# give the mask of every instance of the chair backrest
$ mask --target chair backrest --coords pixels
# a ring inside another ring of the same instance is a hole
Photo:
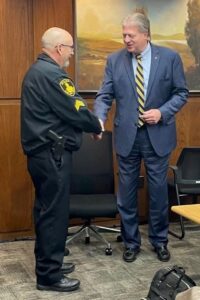
[[[89,134],[83,133],[83,142],[80,149],[73,153],[73,162],[71,184],[71,194],[110,194],[114,193],[114,182],[113,161],[112,132],[104,132],[102,140],[98,141],[93,140]]]
[[[186,184],[195,184],[200,185],[200,148],[196,147],[187,147],[182,149],[182,151],[177,162],[177,169],[178,167],[177,174],[177,183]]]

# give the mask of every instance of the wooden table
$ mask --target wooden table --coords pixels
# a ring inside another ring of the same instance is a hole
[[[172,206],[171,209],[174,212],[190,220],[199,224],[200,224],[200,204],[191,204],[189,205],[180,205]]]

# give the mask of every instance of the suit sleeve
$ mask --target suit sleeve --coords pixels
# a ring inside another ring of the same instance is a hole
[[[159,109],[162,115],[162,122],[165,123],[172,117],[186,104],[188,95],[188,89],[187,89],[183,66],[181,59],[178,53],[176,53],[172,62],[172,89],[171,96],[168,101],[163,104]]]
[[[113,80],[112,69],[112,65],[110,60],[108,57],[105,69],[104,77],[102,85],[98,93],[97,93],[94,105],[94,112],[96,116],[104,122],[107,118],[108,111],[110,110],[114,96]]]
[[[55,79],[51,84],[51,89],[49,92],[48,101],[51,108],[63,121],[67,123],[71,126],[79,129],[86,132],[92,132],[98,134],[101,132],[101,127],[100,123],[98,119],[88,108],[86,103],[80,95],[76,91],[74,84],[71,79],[67,78],[60,78]]]

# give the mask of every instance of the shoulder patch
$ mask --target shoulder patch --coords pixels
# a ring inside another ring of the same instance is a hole
[[[73,80],[71,80],[67,78],[63,79],[59,82],[59,84],[61,88],[64,92],[65,93],[70,96],[74,96],[75,94],[75,87],[72,81]]]
[[[84,102],[78,99],[76,99],[75,102],[75,107],[78,112],[80,108],[81,107],[85,107],[86,106]]]

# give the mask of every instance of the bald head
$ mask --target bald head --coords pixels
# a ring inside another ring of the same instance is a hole
[[[73,43],[73,39],[70,33],[63,29],[56,27],[52,27],[45,31],[43,35],[41,40],[42,46],[42,51],[48,55],[60,65],[60,67],[68,67],[69,65],[69,60],[74,53]]]
[[[72,37],[66,30],[56,27],[52,27],[45,31],[41,39],[42,47],[48,49],[54,48],[59,44],[67,44],[72,42]]]

